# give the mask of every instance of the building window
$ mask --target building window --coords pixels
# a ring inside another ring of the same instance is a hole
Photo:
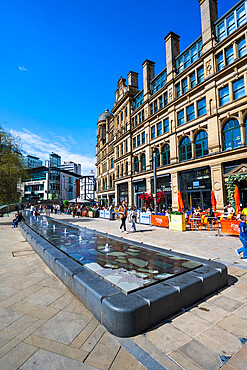
[[[235,8],[230,15],[229,15],[218,24],[216,26],[216,33],[218,41],[222,41],[225,37],[229,35],[246,22],[246,16],[245,3],[244,3],[240,6]]]
[[[207,132],[203,130],[204,131],[199,132],[195,139],[195,157],[197,158],[202,157],[208,154],[208,136]]]
[[[162,153],[162,165],[164,166],[170,164],[170,148],[168,144],[167,144],[163,146]]]
[[[160,156],[159,149],[157,148],[155,149],[156,157],[156,166],[157,168],[160,167]]]
[[[145,144],[145,132],[143,132],[142,135],[142,144]]]
[[[181,110],[181,111],[177,113],[178,125],[179,126],[185,123],[184,116],[184,110]]]
[[[238,51],[238,56],[239,58],[245,55],[246,55],[246,41],[244,37],[243,39],[242,39],[237,43]]]
[[[134,160],[134,172],[135,174],[139,172],[139,161],[138,157],[135,157]]]
[[[112,159],[111,157],[111,170],[114,166],[113,157]]]
[[[137,146],[140,146],[141,144],[141,138],[139,134],[137,137]]]
[[[123,144],[121,144],[121,155],[123,155]]]
[[[177,84],[176,85],[176,96],[177,98],[181,96],[181,90],[180,83],[179,83]]]
[[[222,106],[228,103],[229,103],[230,100],[229,95],[229,86],[227,85],[226,87],[219,89],[219,100],[220,106]]]
[[[125,145],[126,154],[128,151],[128,140],[126,140]]]
[[[138,116],[136,114],[135,119],[135,126],[139,125],[138,124]]]
[[[122,163],[121,168],[121,175],[123,178],[124,174],[124,167]]]
[[[234,33],[234,31],[236,27],[235,28],[235,23],[234,14],[233,14],[229,16],[226,21],[227,23],[227,35],[230,35],[233,31]]]
[[[144,110],[142,110],[142,121],[144,121],[145,120],[144,115]]]
[[[151,139],[154,139],[155,137],[155,126],[152,126],[151,129]]]
[[[189,137],[186,137],[181,141],[179,149],[180,155],[180,161],[188,160],[192,158],[192,151],[191,142]]]
[[[110,188],[112,188],[113,187],[112,176],[110,176]]]
[[[121,112],[121,123],[123,120],[123,112]]]
[[[157,125],[157,136],[163,135],[162,134],[162,124],[160,121]]]
[[[158,110],[158,102],[156,99],[154,102],[154,112],[156,113]]]
[[[168,94],[166,91],[164,94],[164,105],[165,107],[168,103]]]
[[[141,172],[145,171],[146,169],[146,157],[144,153],[141,155]]]
[[[183,94],[187,92],[188,90],[188,81],[186,77],[183,81],[182,79],[182,92]]]
[[[223,149],[224,151],[229,150],[240,147],[241,146],[241,142],[240,127],[238,121],[235,119],[231,119],[225,124],[222,131],[223,135]]]
[[[229,47],[231,48],[226,49],[226,65],[229,65],[234,62],[234,57],[233,46]]]
[[[206,98],[203,99],[197,102],[197,113],[198,117],[199,117],[207,113],[206,106]]]
[[[159,109],[162,109],[163,107],[163,96],[160,96],[159,99]]]
[[[197,70],[197,75],[198,83],[200,83],[204,81],[204,67],[202,67]]]
[[[217,71],[219,71],[223,69],[224,67],[224,63],[223,52],[221,53],[217,56]]]
[[[135,126],[135,120],[136,119],[132,118],[132,123],[133,129]]]
[[[139,125],[142,121],[141,116],[141,112],[140,111],[138,115],[139,119]]]
[[[177,73],[179,73],[189,66],[190,64],[194,62],[198,59],[200,58],[202,47],[202,38],[200,38],[188,49],[176,60],[176,67]]]
[[[233,85],[233,99],[235,100],[244,96],[245,94],[244,78],[242,76],[242,78],[234,82],[233,81],[232,87]]]
[[[137,137],[133,138],[133,148],[136,148],[136,138]]]
[[[150,104],[150,115],[153,115],[153,104],[154,103]]]
[[[168,118],[164,120],[163,121],[163,132],[165,133],[169,132],[169,118]]]
[[[127,177],[128,174],[128,162],[126,162],[125,167],[125,173]]]
[[[117,156],[119,159],[120,154],[119,156],[119,147],[117,147]]]
[[[194,104],[192,104],[192,105],[186,108],[187,116],[187,122],[188,122],[194,119],[195,117],[195,113]]]
[[[192,88],[196,86],[196,75],[194,71],[190,76],[190,87]]]

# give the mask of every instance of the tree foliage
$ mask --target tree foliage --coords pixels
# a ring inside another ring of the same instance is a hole
[[[22,154],[22,149],[20,141],[16,138],[10,133],[0,127],[0,203],[6,204],[8,205],[19,201],[21,196],[21,181],[27,177],[26,166],[25,161]]]

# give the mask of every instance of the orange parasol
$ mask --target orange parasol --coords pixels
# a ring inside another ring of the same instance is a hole
[[[241,209],[240,204],[240,202],[239,189],[237,185],[236,184],[234,192],[235,208],[235,214],[236,216]]]
[[[211,203],[213,207],[213,210],[216,211],[216,207],[217,203],[215,196],[214,191],[211,191]]]
[[[184,206],[180,190],[178,192],[178,212],[181,212],[184,208]]]

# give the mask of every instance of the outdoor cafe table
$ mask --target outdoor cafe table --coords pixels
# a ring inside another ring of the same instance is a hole
[[[194,226],[196,231],[196,228],[197,224],[198,226],[198,222],[201,222],[201,217],[192,217],[188,220],[191,222],[191,227],[193,231]]]

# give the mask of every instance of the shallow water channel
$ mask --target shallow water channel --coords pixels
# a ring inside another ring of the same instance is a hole
[[[51,218],[44,216],[33,217],[28,210],[25,215],[26,224],[53,245],[78,262],[103,278],[103,279],[116,286],[126,293],[129,293],[141,288],[170,278],[176,275],[185,273],[202,265],[197,262],[165,253],[159,252],[135,245],[130,242],[117,240],[113,237],[109,237],[95,231],[88,229],[65,225]]]

